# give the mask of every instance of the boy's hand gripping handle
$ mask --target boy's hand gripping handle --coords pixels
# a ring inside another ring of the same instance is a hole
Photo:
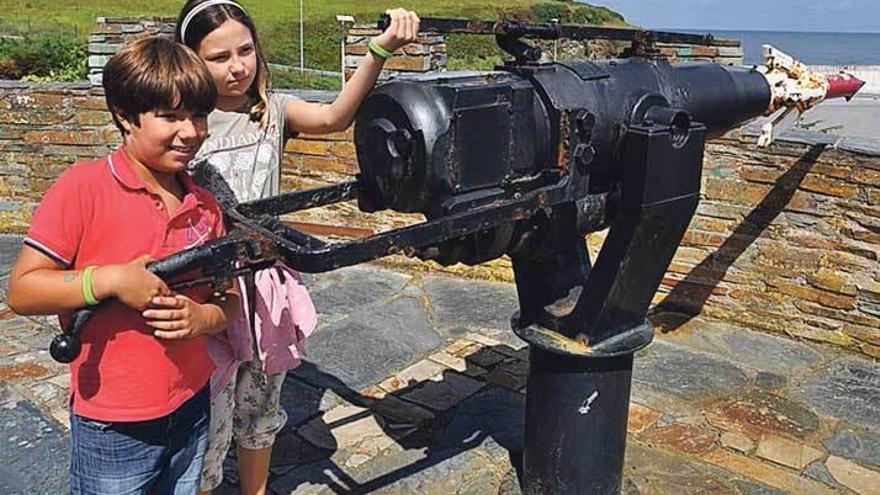
[[[54,360],[63,363],[69,363],[76,359],[81,351],[81,341],[80,336],[86,324],[96,311],[106,305],[106,300],[95,306],[81,308],[73,312],[67,326],[61,334],[55,336],[50,345],[50,354]],[[148,264],[146,268],[160,278],[166,280],[177,274],[187,271],[194,264],[194,258],[199,258],[199,253],[194,253],[190,251],[185,251]]]

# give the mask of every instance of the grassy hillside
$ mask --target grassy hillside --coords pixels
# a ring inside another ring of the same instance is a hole
[[[488,19],[502,17],[511,17],[539,21],[558,18],[562,21],[594,24],[623,23],[623,17],[607,9],[564,1],[508,0],[493,3],[485,0],[414,0],[392,1],[334,0],[303,0],[305,13],[305,41],[306,63],[308,67],[338,70],[338,45],[339,29],[335,19],[336,14],[353,14],[358,22],[371,23],[388,7],[405,6],[424,16],[469,17]],[[0,0],[0,10],[4,13],[0,22],[0,34],[33,35],[37,33],[52,32],[85,40],[97,16],[114,17],[149,16],[174,18],[183,0],[153,0],[146,2],[113,0]],[[275,63],[299,65],[299,2],[295,0],[242,0],[243,4],[254,17],[269,59]],[[488,39],[477,39],[452,36],[449,40],[450,66],[454,68],[490,66],[497,57],[493,42]],[[0,61],[3,54],[0,46]]]

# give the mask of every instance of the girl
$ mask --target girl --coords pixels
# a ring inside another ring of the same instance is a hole
[[[241,5],[232,0],[189,0],[179,14],[176,27],[177,40],[193,49],[206,63],[218,88],[217,108],[208,117],[209,136],[194,162],[196,178],[205,170],[217,170],[238,201],[248,201],[279,194],[281,159],[286,139],[299,133],[318,134],[342,131],[351,124],[359,105],[374,85],[385,60],[397,49],[416,40],[420,21],[414,13],[401,9],[389,11],[391,22],[388,29],[370,42],[370,52],[333,103],[328,105],[305,102],[294,97],[271,92],[268,72],[252,19]],[[242,494],[265,494],[272,446],[276,435],[286,422],[286,414],[279,404],[280,391],[286,370],[298,364],[297,344],[314,326],[314,310],[303,288],[284,300],[294,307],[285,333],[299,336],[281,346],[292,351],[282,359],[273,358],[271,349],[279,347],[278,339],[267,338],[266,324],[275,320],[254,315],[254,310],[273,313],[269,295],[259,289],[261,282],[296,281],[292,272],[278,268],[258,273],[246,286],[250,288],[245,303],[247,323],[230,326],[220,338],[213,339],[210,348],[217,367],[212,382],[213,396],[208,446],[202,478],[202,491],[209,492],[218,487],[222,479],[222,463],[235,432]]]

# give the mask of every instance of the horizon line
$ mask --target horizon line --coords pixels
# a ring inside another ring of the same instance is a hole
[[[842,31],[785,29],[770,29],[748,28],[714,27],[702,27],[698,28],[684,27],[652,27],[642,29],[655,30],[678,31],[696,31],[700,32],[723,31],[752,32],[778,32],[787,33],[810,34],[863,34],[880,35],[880,31]]]

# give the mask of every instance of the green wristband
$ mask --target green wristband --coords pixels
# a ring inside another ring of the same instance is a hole
[[[87,305],[92,306],[98,304],[98,300],[94,297],[92,282],[92,274],[96,267],[94,266],[87,266],[82,273],[81,287],[83,298]]]
[[[368,44],[369,49],[376,55],[381,58],[387,60],[393,56],[393,52],[388,51],[377,42],[375,38],[372,38]]]

